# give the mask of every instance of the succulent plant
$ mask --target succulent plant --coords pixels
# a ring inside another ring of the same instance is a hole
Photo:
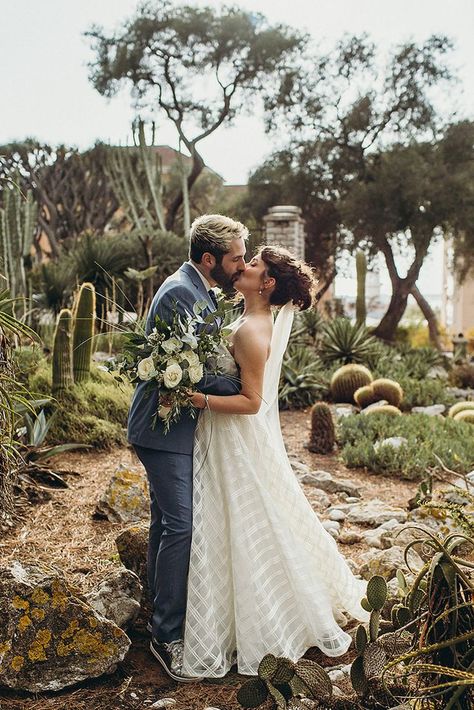
[[[463,402],[458,402],[450,407],[448,413],[448,417],[453,418],[455,417],[455,415],[462,411],[469,410],[474,410],[474,402],[470,401],[465,401]]]
[[[354,399],[356,403],[361,409],[363,409],[370,405],[376,403],[377,399],[374,394],[374,392],[371,385],[366,385],[356,390],[354,394]]]
[[[340,317],[329,322],[322,328],[322,336],[318,352],[322,360],[327,363],[340,362],[345,364],[354,363],[364,363],[379,350],[379,342],[363,324],[353,325],[348,318]]]
[[[337,402],[354,402],[354,395],[357,390],[362,387],[371,384],[373,378],[371,372],[365,366],[358,364],[349,364],[341,367],[336,370],[332,377],[330,386],[333,399]]]
[[[403,391],[398,382],[385,378],[381,378],[373,381],[371,386],[375,396],[375,401],[383,399],[387,401],[389,404],[399,408],[403,398]]]
[[[368,415],[375,414],[385,414],[391,416],[401,416],[402,414],[401,410],[394,406],[389,404],[372,407],[366,414]]]
[[[95,297],[95,289],[92,283],[85,282],[81,286],[77,295],[74,307],[73,346],[73,363],[74,381],[78,383],[89,379],[92,351],[92,345],[95,327],[95,314],[96,310]]]
[[[330,408],[325,402],[319,402],[314,404],[311,410],[311,426],[310,439],[308,445],[308,450],[314,453],[324,454],[331,453],[334,448],[336,438],[334,422]]]
[[[60,397],[62,392],[70,388],[74,384],[72,361],[72,315],[71,311],[63,308],[60,312],[58,317],[54,336],[52,366],[52,394],[56,397]]]
[[[474,424],[474,409],[467,409],[461,411],[454,415],[454,420],[457,421],[465,422],[470,424]]]
[[[356,305],[356,323],[366,326],[365,325],[367,313],[366,302],[366,285],[367,263],[366,255],[361,250],[357,250],[356,255],[357,290]]]

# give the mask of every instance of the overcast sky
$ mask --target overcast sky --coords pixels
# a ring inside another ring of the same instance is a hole
[[[86,65],[91,56],[87,41],[82,34],[93,22],[111,28],[133,13],[137,0],[0,0],[0,143],[32,136],[53,144],[64,143],[86,148],[99,139],[113,143],[126,142],[130,135],[130,124],[134,114],[129,96],[125,93],[110,100],[103,99],[89,84]],[[274,22],[280,21],[308,31],[317,42],[331,42],[345,33],[368,32],[382,48],[407,39],[423,40],[433,33],[445,33],[452,37],[456,45],[452,63],[459,69],[461,82],[453,95],[453,103],[460,107],[462,113],[473,116],[474,102],[474,54],[472,38],[474,34],[474,0],[314,0],[238,0],[234,3],[246,9],[258,10]],[[264,133],[261,116],[238,118],[233,127],[221,129],[201,144],[201,151],[207,164],[223,176],[228,183],[246,182],[248,174],[271,150],[273,144]],[[176,145],[174,129],[158,119],[158,142]],[[197,1],[188,4],[212,5],[217,8],[223,5],[219,0]]]

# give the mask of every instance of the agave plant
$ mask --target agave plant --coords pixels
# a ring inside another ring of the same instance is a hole
[[[320,358],[309,348],[304,346],[291,344],[286,353],[282,365],[279,396],[279,404],[281,409],[302,408],[312,405],[316,400],[321,398],[329,392],[329,382]]]
[[[350,320],[346,318],[338,318],[323,326],[322,338],[319,348],[319,354],[322,360],[326,363],[339,363],[343,364],[358,363],[367,363],[370,358],[377,351],[378,345],[378,341],[363,324],[351,324]]]
[[[417,707],[428,707],[441,710],[467,710],[473,707],[474,671],[474,584],[472,572],[474,565],[472,561],[458,556],[459,548],[474,547],[474,539],[457,533],[452,533],[443,540],[436,537],[426,530],[417,528],[422,534],[406,547],[405,556],[412,547],[418,548],[426,562],[416,577],[410,589],[406,584],[406,604],[403,608],[403,615],[414,632],[410,651],[397,656],[386,665],[383,676],[384,683],[389,686],[394,682],[405,684],[405,694],[418,702]]]
[[[298,344],[314,346],[317,338],[323,329],[324,319],[314,307],[309,309],[296,313],[290,340],[294,344]]]

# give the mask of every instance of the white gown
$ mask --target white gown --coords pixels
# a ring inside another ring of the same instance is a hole
[[[366,621],[369,615],[359,606],[367,584],[354,576],[332,537],[323,527],[296,479],[288,459],[280,429],[278,409],[278,384],[282,359],[290,333],[294,310],[287,305],[281,309],[274,326],[270,357],[266,365],[262,407],[257,415],[226,415],[202,411],[196,430],[194,452],[193,531],[188,582],[188,594],[184,638],[183,672],[189,676],[222,677],[236,661],[239,673],[255,675],[262,656],[269,653],[297,661],[309,647],[318,646],[328,657],[346,653],[352,638],[336,624],[333,613],[337,610],[346,611],[357,620]],[[237,366],[229,354],[229,373]]]

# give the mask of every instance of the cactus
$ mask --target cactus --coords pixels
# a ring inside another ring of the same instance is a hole
[[[333,452],[335,442],[335,428],[330,408],[325,402],[319,402],[312,406],[311,415],[311,427],[310,440],[308,446],[308,450],[314,453],[325,454]]]
[[[375,401],[382,400],[380,399],[386,400],[389,404],[399,408],[403,398],[403,391],[400,385],[396,381],[384,378],[381,378],[373,381],[371,386],[375,396]]]
[[[319,699],[329,699],[332,695],[332,682],[326,671],[320,665],[313,661],[303,658],[298,661],[295,666],[295,674],[306,686],[309,690],[312,697]]]
[[[392,405],[386,404],[388,405],[382,405],[372,408],[368,411],[366,413],[367,416],[373,414],[378,414],[382,413],[391,416],[401,416],[402,412],[396,407]]]
[[[375,396],[371,384],[358,388],[354,394],[354,399],[357,405],[362,409],[363,409],[370,405],[375,403],[377,400]]]
[[[458,421],[465,422],[470,424],[474,424],[474,410],[472,409],[467,409],[459,412],[454,416],[454,421]]]
[[[470,401],[463,402],[459,402],[451,406],[448,412],[448,417],[455,418],[455,415],[462,411],[469,410],[474,410],[474,402]]]
[[[264,703],[268,696],[268,691],[266,685],[259,677],[253,678],[242,685],[237,694],[237,700],[243,708],[255,708]]]
[[[67,308],[60,311],[57,321],[54,339],[52,365],[52,392],[53,396],[58,397],[66,390],[70,388],[74,383],[72,362],[72,313]]]
[[[95,327],[95,314],[96,306],[94,285],[86,282],[81,285],[80,289],[75,301],[74,310],[73,343],[73,367],[74,381],[78,383],[89,379],[92,351],[92,343]]]
[[[379,611],[382,609],[387,600],[387,592],[388,594],[387,584],[384,578],[378,575],[374,575],[369,581],[367,586],[366,597],[368,602],[374,610]]]
[[[366,306],[366,286],[367,260],[365,254],[359,250],[356,253],[357,290],[356,307],[356,323],[359,325],[365,325],[367,313]]]
[[[337,369],[332,376],[330,387],[333,399],[337,402],[354,402],[354,393],[361,387],[371,384],[373,378],[371,373],[365,366],[358,364],[348,364]]]
[[[13,298],[24,297],[28,296],[28,286],[25,268],[25,260],[29,256],[33,242],[37,218],[37,206],[34,202],[32,192],[28,191],[25,198],[18,188],[7,188],[3,190],[3,207],[0,211],[0,262],[2,266],[2,272],[6,279],[10,293]]]

